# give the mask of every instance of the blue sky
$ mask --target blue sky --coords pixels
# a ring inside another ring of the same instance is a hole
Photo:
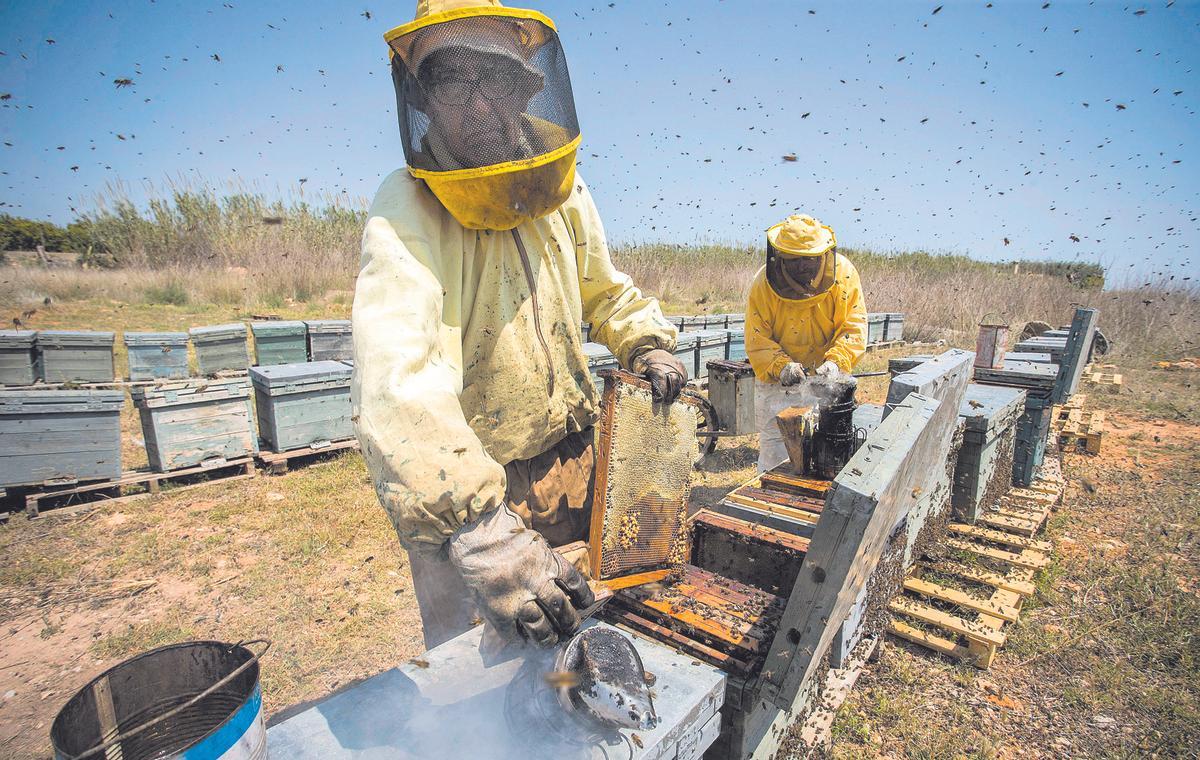
[[[1008,2],[869,2],[527,2],[556,20],[567,52],[584,139],[580,163],[613,241],[759,241],[763,230],[795,209],[809,212],[835,227],[844,245],[959,252],[983,259],[1058,258],[1101,262],[1118,272],[1194,272],[1200,237],[1200,70],[1200,2]],[[38,0],[0,6],[0,110],[0,211],[65,222],[110,186],[122,187],[136,201],[168,183],[239,184],[267,194],[327,193],[368,199],[386,174],[403,164],[382,32],[411,18],[414,2],[119,0],[100,2]]]

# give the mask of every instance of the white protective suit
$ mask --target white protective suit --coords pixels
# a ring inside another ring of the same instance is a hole
[[[582,349],[580,320],[591,323],[591,339],[609,347],[624,368],[649,349],[674,350],[677,331],[663,316],[656,299],[646,297],[612,264],[600,219],[583,179],[577,177],[570,197],[558,210],[508,231],[468,230],[455,220],[423,183],[402,169],[386,178],[369,211],[353,308],[354,371],[352,397],[357,432],[375,489],[407,549],[430,555],[456,530],[502,503],[506,490],[505,464],[542,454],[573,432],[589,429],[596,417],[598,399]]]

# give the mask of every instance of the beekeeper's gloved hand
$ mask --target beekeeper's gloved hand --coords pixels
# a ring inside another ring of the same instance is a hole
[[[827,360],[818,367],[815,371],[816,375],[824,377],[835,377],[840,373],[840,369],[835,362]]]
[[[804,368],[800,363],[794,362],[790,362],[780,371],[780,384],[786,387],[793,386],[798,384],[805,379],[806,375]]]
[[[688,379],[688,373],[682,362],[670,352],[662,349],[653,349],[639,356],[634,362],[633,369],[635,373],[642,375],[651,383],[654,400],[669,404],[677,400]]]
[[[505,504],[461,528],[449,538],[449,558],[473,593],[481,616],[507,640],[521,636],[547,648],[573,633],[581,623],[577,611],[593,604],[594,596],[582,574],[566,560],[554,551],[539,533],[525,527],[523,521]]]

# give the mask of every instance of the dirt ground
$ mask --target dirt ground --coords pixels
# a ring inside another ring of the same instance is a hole
[[[228,641],[266,637],[276,642],[264,663],[264,700],[268,714],[406,661],[423,650],[407,561],[371,489],[360,456],[348,453],[277,477],[266,476],[103,507],[74,517],[28,521],[17,515],[0,531],[0,757],[47,757],[49,725],[63,702],[98,673],[138,651],[178,640],[210,638]],[[1064,469],[1071,487],[1048,532],[1057,547],[1055,564],[1039,576],[1039,592],[990,671],[981,671],[890,641],[837,716],[834,757],[1186,756],[1200,742],[1196,631],[1200,629],[1197,479],[1200,468],[1200,419],[1194,373],[1126,372],[1132,391],[1119,397],[1094,396],[1094,407],[1109,410],[1109,428],[1100,457],[1067,454]],[[727,440],[694,474],[694,506],[709,504],[752,475],[757,449],[753,436]],[[860,401],[880,401],[885,378],[864,381]],[[868,355],[859,372],[886,367],[886,354]],[[128,412],[126,439],[138,432]]]

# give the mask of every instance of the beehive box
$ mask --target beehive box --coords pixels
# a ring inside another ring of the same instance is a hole
[[[129,379],[134,381],[185,378],[189,375],[188,358],[188,334],[184,332],[126,332],[123,337],[127,352],[129,371]]]
[[[689,373],[689,379],[694,376],[697,359],[699,351],[698,336],[694,333],[685,333],[681,332],[678,336],[677,341],[677,345],[673,353],[682,363]]]
[[[700,330],[697,334],[698,347],[696,364],[694,370],[690,372],[691,377],[698,379],[708,377],[707,363],[712,360],[723,360],[727,359],[729,337],[727,331],[723,329]]]
[[[1038,337],[1021,341],[1014,346],[1014,351],[1019,352],[1050,353],[1053,362],[1057,364],[1060,360],[1066,348],[1067,338],[1048,338]]]
[[[745,322],[745,313],[725,313],[726,321],[726,327],[730,329],[743,329]]]
[[[885,313],[885,319],[884,340],[887,341],[901,340],[903,336],[904,313]]]
[[[199,371],[202,375],[211,375],[228,370],[245,370],[250,364],[246,340],[247,332],[245,325],[241,323],[226,324],[191,328],[189,332],[196,355]]]
[[[0,330],[0,385],[30,385],[37,381],[36,365],[35,332],[26,330]]]
[[[752,369],[748,363],[720,360],[715,360],[708,363],[709,392],[708,397],[716,412],[720,429],[734,435],[745,435],[757,432],[754,407],[754,387],[755,377]]]
[[[682,318],[680,329],[687,332],[694,332],[704,329],[706,316],[700,315],[698,316],[686,316]]]
[[[1005,356],[1005,360],[1010,361],[1021,361],[1039,363],[1053,363],[1051,354],[1039,352],[1017,352],[1006,352]]]
[[[616,357],[603,344],[587,342],[583,346],[593,384],[598,392],[602,390],[604,385],[603,380],[599,375],[600,370],[615,369],[619,367]]]
[[[250,377],[253,384],[260,437],[265,447],[274,452],[283,452],[351,438],[356,434],[351,419],[350,384],[352,369],[343,362],[322,361],[251,368]]]
[[[186,381],[131,389],[133,402],[139,413],[143,436],[151,468],[159,473],[195,466],[212,459],[232,459],[254,453],[258,450],[250,401],[250,386],[245,377],[237,378]]]
[[[727,327],[728,319],[726,314],[712,314],[704,316],[704,329],[724,329]]]
[[[729,337],[727,352],[727,359],[731,361],[746,361],[747,355],[745,345],[745,337],[744,330],[740,326],[736,328],[731,328],[727,330]]]
[[[353,351],[351,320],[314,320],[303,322],[306,328],[308,344],[308,361],[322,361],[329,360],[340,361],[352,358]]]
[[[882,313],[867,313],[867,320],[868,325],[867,344],[875,344],[885,341],[886,321],[887,315]]]
[[[1048,399],[1035,399],[1032,407],[1028,398],[1025,411],[1018,421],[1013,462],[1013,484],[1024,487],[1031,485],[1038,473],[1043,462],[1049,433],[1052,410]]]
[[[120,416],[125,394],[119,390],[11,390],[0,392],[0,487],[79,481],[113,479],[121,476]]]
[[[590,336],[591,325],[587,322],[580,322],[581,339],[583,343],[589,342]]]
[[[959,414],[966,422],[962,447],[959,452],[954,474],[952,504],[957,518],[972,523],[988,510],[994,507],[1010,485],[1018,420],[1024,412],[1026,392],[1021,389],[969,383]]]
[[[252,322],[250,326],[254,338],[256,365],[267,366],[302,363],[308,361],[305,322],[297,321],[267,321],[265,322]]]
[[[888,360],[888,368],[889,374],[893,377],[914,368],[920,364],[935,357],[930,354],[919,354],[902,357],[893,357]]]
[[[47,383],[74,382],[113,382],[115,377],[113,350],[116,335],[112,332],[68,331],[51,330],[38,332],[36,337],[37,365],[36,371]]]

